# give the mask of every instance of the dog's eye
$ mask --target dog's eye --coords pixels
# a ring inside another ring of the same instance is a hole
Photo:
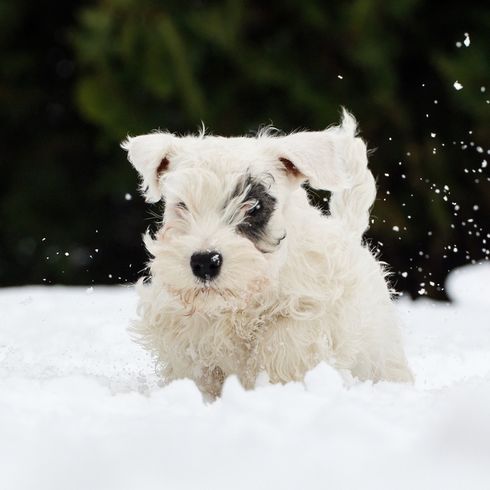
[[[176,206],[178,209],[187,210],[187,207],[184,202],[180,201],[181,202],[178,202]]]
[[[260,200],[256,200],[256,202],[255,200],[249,209],[248,209],[247,213],[249,216],[253,216],[259,213],[262,208],[262,204]]]

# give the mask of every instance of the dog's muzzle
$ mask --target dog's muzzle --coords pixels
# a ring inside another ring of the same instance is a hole
[[[201,280],[208,281],[217,277],[220,271],[223,259],[221,254],[216,251],[207,251],[205,252],[197,252],[192,255],[190,259],[190,265],[194,275]]]

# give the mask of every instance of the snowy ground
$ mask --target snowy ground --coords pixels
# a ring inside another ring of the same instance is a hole
[[[116,489],[358,489],[382,488],[391,489],[490,489],[490,264],[462,268],[451,275],[447,286],[456,303],[452,305],[436,304],[427,300],[399,301],[399,310],[404,320],[408,356],[417,378],[415,386],[361,383],[346,387],[334,370],[322,364],[308,375],[304,383],[261,387],[245,393],[234,378],[227,381],[222,399],[210,404],[204,402],[191,381],[181,381],[164,388],[158,386],[150,358],[129,340],[125,328],[135,309],[136,298],[131,288],[93,288],[31,287],[0,290],[0,486],[1,490]]]

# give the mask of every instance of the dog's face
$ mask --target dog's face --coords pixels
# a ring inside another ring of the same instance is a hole
[[[278,137],[265,134],[252,138],[226,138],[209,136],[179,137],[166,133],[156,133],[130,138],[122,146],[128,150],[128,157],[142,177],[142,189],[148,201],[165,200],[165,212],[161,228],[154,238],[146,237],[145,242],[153,258],[151,265],[152,278],[188,308],[203,310],[231,307],[248,304],[275,287],[279,270],[287,257],[291,194],[296,191],[303,192],[299,186],[307,178],[314,187],[336,190],[348,187],[349,179],[343,167],[341,153],[342,139],[348,136],[344,126],[321,132],[307,132]]]

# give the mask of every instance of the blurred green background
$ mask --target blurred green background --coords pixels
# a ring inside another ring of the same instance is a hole
[[[338,120],[340,105],[346,105],[359,119],[362,135],[375,150],[370,165],[378,178],[379,192],[368,237],[391,267],[397,289],[444,299],[443,283],[448,271],[462,264],[488,259],[490,202],[488,165],[490,141],[490,10],[488,1],[459,2],[362,0],[333,2],[307,0],[301,2],[108,0],[95,2],[0,1],[0,125],[1,133],[0,226],[0,285],[31,284],[106,284],[135,281],[147,260],[139,235],[154,222],[152,211],[136,193],[137,177],[118,145],[122,138],[160,128],[178,132],[195,131],[203,120],[212,132],[227,135],[248,133],[270,122],[286,132],[297,128],[320,129]],[[324,194],[315,192],[313,199],[322,206]]]

